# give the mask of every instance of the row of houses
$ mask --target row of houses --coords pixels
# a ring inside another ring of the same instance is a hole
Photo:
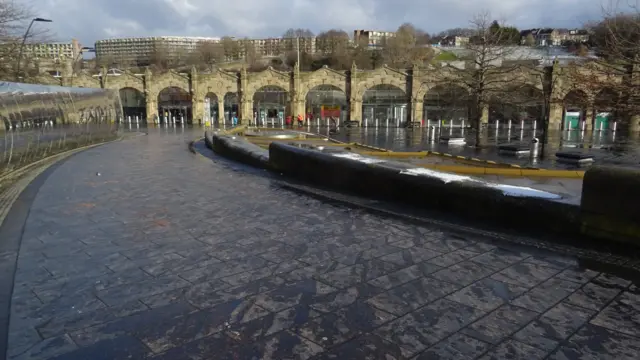
[[[553,46],[564,46],[570,43],[584,43],[588,41],[590,35],[588,30],[576,29],[534,28],[520,31],[520,44],[523,45],[540,47]],[[469,37],[463,36],[447,36],[432,39],[434,46],[455,47],[462,47],[469,43]]]

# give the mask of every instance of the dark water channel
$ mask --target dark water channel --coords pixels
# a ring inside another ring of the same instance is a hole
[[[544,148],[544,155],[537,158],[526,155],[518,157],[499,154],[497,145],[508,144],[531,144],[535,132],[531,129],[519,130],[497,129],[490,129],[486,131],[486,148],[479,150],[475,148],[475,133],[467,129],[436,128],[434,132],[428,128],[392,128],[341,128],[330,134],[331,137],[344,142],[356,142],[397,151],[436,151],[465,156],[471,156],[483,159],[510,163],[532,167],[572,169],[578,166],[557,163],[555,155],[557,151],[589,153],[594,156],[594,164],[604,164],[631,167],[640,167],[640,134],[629,136],[618,131],[567,131],[551,133],[549,137],[549,142]],[[467,145],[450,145],[439,141],[441,136],[464,137]],[[319,129],[321,134],[328,135],[327,128]],[[539,146],[539,153],[542,154],[542,146]],[[540,137],[542,133],[538,131],[536,136]]]

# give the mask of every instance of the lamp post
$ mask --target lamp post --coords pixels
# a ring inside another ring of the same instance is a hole
[[[33,19],[32,19],[23,37],[19,51],[19,54],[16,69],[15,80],[17,81],[19,80],[21,63],[22,56],[25,43],[34,22],[52,22],[52,20],[38,17]]]
[[[300,67],[300,45],[299,41],[300,39],[299,34],[296,38],[297,50],[297,59],[298,67]]]

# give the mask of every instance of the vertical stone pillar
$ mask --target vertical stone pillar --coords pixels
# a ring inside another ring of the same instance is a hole
[[[253,94],[248,92],[248,74],[246,69],[243,65],[240,76],[240,88],[238,94],[239,102],[238,110],[239,112],[238,117],[239,121],[243,124],[249,124],[252,116],[253,116]]]
[[[224,107],[224,94],[223,97],[218,96],[217,100],[218,104],[218,114],[217,116],[218,124],[221,125],[223,124],[225,120],[224,115],[225,110]],[[212,118],[212,126],[213,124],[214,118],[213,120]]]
[[[411,106],[412,112],[411,121],[420,123],[421,125],[423,120],[424,112],[423,114],[424,107],[424,103],[423,99],[417,98],[413,98],[412,101]]]
[[[421,84],[421,74],[420,70],[418,66],[414,65],[411,74],[411,113],[409,116],[409,121],[415,122],[422,123],[423,114],[424,106],[424,97],[419,97],[420,90]]]
[[[489,104],[483,104],[482,106],[480,118],[480,128],[487,128],[489,121]]]
[[[154,124],[154,120],[156,116],[160,117],[162,115],[158,114],[158,110],[157,95],[153,94],[146,90],[145,89],[146,104],[147,124],[149,125]]]
[[[152,76],[151,70],[146,67],[144,75],[144,90],[146,105],[146,110],[147,124],[154,124],[154,120],[156,116],[160,117],[162,114],[158,114],[158,103],[157,94],[151,90]],[[104,72],[104,76],[106,80],[106,69],[103,68]]]
[[[551,102],[549,109],[549,122],[547,132],[561,131],[562,127],[564,111],[564,104],[556,102]]]
[[[198,75],[197,70],[193,65],[190,70],[190,89],[189,89],[192,101],[192,116],[191,123],[195,125],[196,124],[203,124],[204,108],[204,96],[201,96],[199,89]]]
[[[203,124],[204,108],[204,100],[199,93],[191,93],[192,99],[192,124],[196,125],[197,124]]]
[[[595,116],[593,104],[594,103],[590,102],[589,103],[584,110],[585,113],[583,117],[583,121],[585,121],[585,131],[589,131],[593,130],[593,126],[595,122]]]
[[[290,112],[293,118],[296,118],[299,114],[306,118],[305,111],[305,100],[303,97],[302,90],[299,64],[296,61],[293,71],[293,88],[290,92]]]
[[[640,135],[640,114],[634,114],[636,115],[631,115],[629,118],[629,123],[627,124],[629,133],[629,136],[635,139],[637,139]]]
[[[64,66],[61,73],[61,77],[60,80],[61,86],[65,86],[69,87],[74,86],[74,74],[72,62],[70,60],[66,60],[65,62],[64,60]]]
[[[361,124],[363,120],[362,109],[362,98],[358,96],[358,87],[357,68],[355,62],[353,62],[350,72],[349,83],[349,95],[349,112],[348,121],[357,121]]]
[[[253,99],[249,100],[245,99],[241,102],[241,106],[239,108],[241,113],[238,118],[243,120],[241,120],[243,125],[244,124],[248,124],[250,123],[253,116],[254,111],[253,107],[254,109]]]
[[[102,66],[101,65],[100,72],[100,80],[101,86],[103,89],[107,87],[107,71],[106,67]],[[146,70],[145,73],[146,75]]]

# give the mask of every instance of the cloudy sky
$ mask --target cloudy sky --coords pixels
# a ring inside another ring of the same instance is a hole
[[[351,32],[356,28],[393,30],[403,23],[408,21],[429,32],[435,32],[450,28],[467,26],[473,15],[486,10],[490,11],[493,18],[499,19],[523,28],[541,26],[564,27],[576,27],[600,15],[604,0],[271,0],[24,0],[32,3],[37,16],[49,17],[55,22],[36,26],[50,26],[58,41],[68,41],[72,38],[78,38],[83,44],[91,46],[96,40],[112,37],[124,37],[162,35],[263,37],[280,36],[287,28],[294,27],[308,28],[317,33],[325,29],[338,28]]]

